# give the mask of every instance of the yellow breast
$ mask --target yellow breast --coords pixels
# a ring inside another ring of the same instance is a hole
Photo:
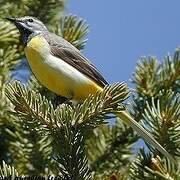
[[[25,53],[28,60],[30,66],[33,72],[36,77],[40,82],[41,83],[49,89],[59,95],[74,99],[75,100],[83,100],[88,97],[89,94],[93,94],[102,89],[101,87],[74,68],[62,60],[58,58],[51,55],[49,45],[45,39],[41,36],[37,36],[33,38],[30,41],[27,45],[25,49]]]

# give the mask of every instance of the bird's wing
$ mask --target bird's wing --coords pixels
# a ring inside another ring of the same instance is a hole
[[[44,35],[45,38],[48,42],[50,46],[52,54],[57,57],[58,57],[63,60],[67,63],[72,66],[92,80],[102,87],[103,87],[108,84],[107,82],[100,73],[94,65],[86,58],[82,55],[80,51],[67,41],[61,37],[56,35],[52,33]]]

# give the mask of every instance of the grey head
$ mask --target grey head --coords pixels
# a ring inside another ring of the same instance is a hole
[[[33,37],[39,34],[41,34],[45,32],[49,32],[48,31],[46,27],[41,21],[34,17],[26,16],[25,17],[13,18],[6,17],[8,18],[5,18],[11,22],[13,22],[18,29],[22,37],[22,40],[24,44],[28,44],[26,43]]]

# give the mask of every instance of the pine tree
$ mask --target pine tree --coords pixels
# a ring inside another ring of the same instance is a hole
[[[23,177],[36,175],[45,177],[50,176],[57,176],[61,179],[71,179],[75,180],[88,179],[173,179],[180,179],[180,168],[179,164],[180,148],[179,138],[180,118],[180,49],[176,50],[173,57],[169,55],[165,57],[163,62],[159,63],[156,57],[143,57],[137,65],[133,77],[133,82],[135,86],[135,90],[131,93],[125,83],[118,83],[105,87],[104,91],[93,96],[91,95],[81,104],[75,105],[64,103],[65,99],[51,92],[40,84],[32,75],[28,83],[24,84],[13,80],[12,72],[18,72],[20,63],[24,57],[23,46],[19,41],[19,34],[15,27],[3,18],[8,17],[29,15],[37,17],[45,23],[49,29],[57,34],[62,36],[70,42],[80,50],[84,49],[86,42],[86,36],[88,32],[88,27],[85,21],[73,15],[64,16],[63,11],[65,3],[63,0],[51,0],[43,1],[33,0],[29,1],[25,0],[19,0],[15,3],[7,0],[0,2],[0,43],[0,95],[1,99],[0,104],[0,163],[1,161],[0,174],[0,178],[9,177],[13,179],[19,176]],[[177,164],[173,164],[161,154],[154,149],[150,145],[146,144],[148,150],[140,149],[136,155],[133,150],[136,143],[140,138],[132,129],[124,124],[120,119],[116,119],[113,125],[108,124],[109,119],[114,118],[112,114],[118,110],[122,110],[128,108],[134,119],[143,125],[155,138],[161,144],[175,157]],[[127,100],[130,95],[132,98]]]

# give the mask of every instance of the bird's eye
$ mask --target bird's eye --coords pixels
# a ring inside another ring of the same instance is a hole
[[[31,18],[27,20],[29,21],[27,22],[33,22],[33,19]]]

